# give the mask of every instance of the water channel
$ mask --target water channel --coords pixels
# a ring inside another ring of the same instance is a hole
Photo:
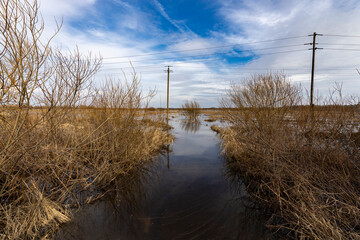
[[[234,181],[228,176],[224,160],[221,154],[220,140],[210,128],[213,123],[204,122],[190,123],[180,118],[174,118],[170,123],[174,128],[172,132],[176,138],[173,145],[159,157],[130,178],[131,185],[120,181],[118,189],[108,197],[91,205],[84,207],[74,215],[74,221],[63,226],[57,235],[56,239],[112,239],[255,239],[266,239],[268,235],[265,225],[265,221],[260,211],[255,209],[244,187]]]

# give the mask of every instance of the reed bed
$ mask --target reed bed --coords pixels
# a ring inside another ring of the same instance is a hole
[[[49,128],[49,123],[45,122],[32,130],[25,128],[21,131],[28,131],[1,155],[1,196],[0,222],[1,228],[1,237],[8,239],[34,239],[40,237],[52,237],[60,224],[71,220],[70,209],[92,202],[102,197],[111,186],[120,178],[125,178],[130,175],[132,170],[140,167],[150,159],[164,144],[169,142],[171,138],[164,129],[164,125],[155,121],[133,116],[128,112],[116,117],[113,109],[103,112],[103,110],[93,109],[79,119],[71,115],[71,121],[64,119]],[[9,141],[8,133],[1,131],[1,139]],[[77,111],[73,109],[71,113],[76,115]]]
[[[339,84],[327,99],[317,100],[317,107],[304,107],[302,101],[302,89],[291,84],[283,73],[271,73],[261,75],[256,75],[245,81],[243,85],[233,85],[223,102],[224,112],[230,124],[226,129],[218,130],[221,134],[224,150],[227,156],[227,167],[234,174],[240,176],[246,185],[248,191],[264,208],[271,209],[272,216],[268,221],[268,226],[278,233],[277,238],[308,239],[360,239],[360,164],[359,101],[354,98],[346,98],[342,96]]]
[[[92,79],[99,70],[102,63],[101,57],[83,54],[77,49],[65,53],[51,46],[51,40],[60,29],[60,25],[53,36],[47,41],[42,41],[45,27],[39,12],[39,4],[35,1],[4,0],[0,4],[0,173],[0,239],[48,239],[53,237],[60,224],[71,221],[71,210],[84,204],[90,203],[104,196],[111,187],[119,178],[126,179],[134,169],[139,168],[153,156],[165,144],[172,140],[161,115],[147,114],[146,109],[148,100],[153,96],[153,92],[143,93],[135,70],[129,79],[109,79],[100,87],[92,87]]]

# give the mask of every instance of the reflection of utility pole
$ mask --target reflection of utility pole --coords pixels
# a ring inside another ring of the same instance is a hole
[[[170,76],[170,72],[171,72],[173,71],[169,69],[173,66],[166,66],[167,68],[167,122],[168,124],[169,116],[169,84]]]
[[[167,147],[167,168],[170,169],[170,153],[169,155],[170,151],[170,144],[168,144]]]

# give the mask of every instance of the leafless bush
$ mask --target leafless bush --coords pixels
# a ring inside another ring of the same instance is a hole
[[[182,111],[183,115],[184,115],[190,120],[197,120],[200,114],[201,108],[200,109],[200,105],[197,101],[193,100],[191,101],[186,101],[185,104],[182,105]]]
[[[125,176],[133,168],[138,167],[154,153],[169,137],[156,122],[147,120],[139,114],[139,109],[151,95],[144,95],[141,90],[139,81],[135,73],[130,81],[116,84],[110,81],[103,88],[92,91],[93,102],[84,109],[79,106],[91,101],[89,91],[91,80],[101,66],[101,58],[83,55],[77,49],[65,54],[59,50],[51,47],[51,39],[45,42],[41,41],[44,28],[44,24],[39,14],[39,4],[35,1],[1,0],[0,5],[0,133],[0,238],[9,239],[28,239],[51,238],[60,224],[71,220],[70,208],[92,201],[102,196],[118,176]]]
[[[302,98],[300,88],[292,86],[283,74],[272,73],[263,75],[255,75],[243,85],[233,85],[228,94],[228,98],[223,100],[223,106],[227,108],[225,113],[232,126],[221,132],[225,151],[228,157],[228,167],[244,177],[249,193],[274,212],[274,217],[269,220],[269,226],[290,232],[288,236],[301,239],[359,239],[360,210],[359,145],[358,121],[359,115],[356,110],[353,99],[342,97],[341,88],[338,84],[328,98],[324,99],[321,106],[316,106],[313,110],[301,104]]]

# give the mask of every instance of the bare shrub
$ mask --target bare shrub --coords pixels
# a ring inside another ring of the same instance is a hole
[[[171,139],[158,123],[141,115],[140,108],[146,106],[146,101],[153,94],[145,95],[141,92],[140,83],[135,73],[130,81],[115,84],[110,81],[102,88],[96,91],[90,89],[91,78],[100,70],[102,59],[88,55],[82,55],[78,49],[65,54],[56,48],[51,47],[51,39],[45,42],[41,40],[44,28],[44,24],[41,18],[37,1],[2,0],[0,4],[0,120],[0,239],[44,239],[53,237],[59,225],[71,219],[71,208],[91,202],[105,194],[109,186],[120,176],[126,176],[133,168],[140,167],[162,144]]]
[[[190,120],[197,120],[201,112],[201,108],[199,103],[197,101],[193,100],[191,101],[187,101],[181,106],[183,115],[187,117]]]
[[[278,229],[292,237],[302,239],[359,239],[360,207],[359,149],[358,116],[353,99],[342,97],[341,88],[338,84],[328,98],[323,100],[322,105],[312,109],[301,104],[301,88],[292,86],[283,74],[270,73],[263,75],[256,75],[246,81],[244,85],[233,85],[228,94],[228,98],[223,100],[223,106],[227,108],[224,112],[232,125],[222,132],[224,150],[228,157],[227,163],[229,168],[237,174],[241,174],[247,186],[249,193],[266,207],[271,208],[275,215],[269,220],[268,225]]]

